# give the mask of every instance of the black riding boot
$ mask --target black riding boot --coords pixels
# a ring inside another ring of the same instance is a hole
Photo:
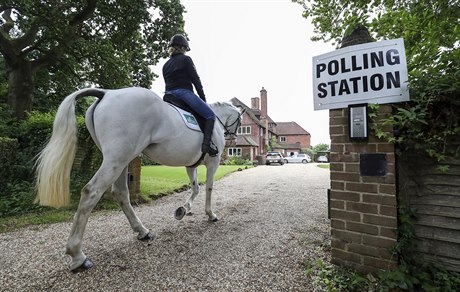
[[[209,119],[205,121],[204,130],[204,137],[202,145],[202,151],[203,153],[207,153],[211,156],[213,157],[217,155],[218,151],[217,147],[213,144],[211,140],[212,134],[214,128],[214,124],[215,120],[213,119]]]

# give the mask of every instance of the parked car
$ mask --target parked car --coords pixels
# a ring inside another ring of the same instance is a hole
[[[266,165],[270,165],[273,163],[277,163],[281,165],[284,165],[284,159],[283,155],[279,152],[268,152],[266,156]]]
[[[311,158],[309,155],[305,154],[299,154],[291,156],[285,157],[284,158],[284,162],[287,163],[303,163],[305,164],[311,162]]]
[[[317,160],[317,162],[325,163],[329,162],[327,156],[321,155],[323,156],[318,156],[316,160]]]

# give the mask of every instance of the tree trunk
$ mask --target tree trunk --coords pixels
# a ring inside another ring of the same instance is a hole
[[[27,113],[31,111],[32,107],[33,95],[34,89],[33,74],[31,68],[31,63],[28,61],[20,61],[13,65],[7,64],[8,82],[8,104],[14,109],[16,118],[22,120],[27,117]]]

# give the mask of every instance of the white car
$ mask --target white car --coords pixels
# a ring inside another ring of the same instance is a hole
[[[311,158],[309,155],[305,154],[297,154],[297,155],[285,157],[284,160],[285,163],[303,163],[305,164],[311,162]]]
[[[318,162],[322,162],[325,163],[329,162],[327,156],[322,156],[324,155],[317,157],[316,161]]]

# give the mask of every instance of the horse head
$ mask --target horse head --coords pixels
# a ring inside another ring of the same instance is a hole
[[[241,123],[242,117],[246,109],[241,110],[230,103],[224,102],[225,103],[219,102],[211,105],[211,107],[216,114],[217,119],[224,129],[224,136],[229,139],[233,139],[235,137],[239,127]]]

